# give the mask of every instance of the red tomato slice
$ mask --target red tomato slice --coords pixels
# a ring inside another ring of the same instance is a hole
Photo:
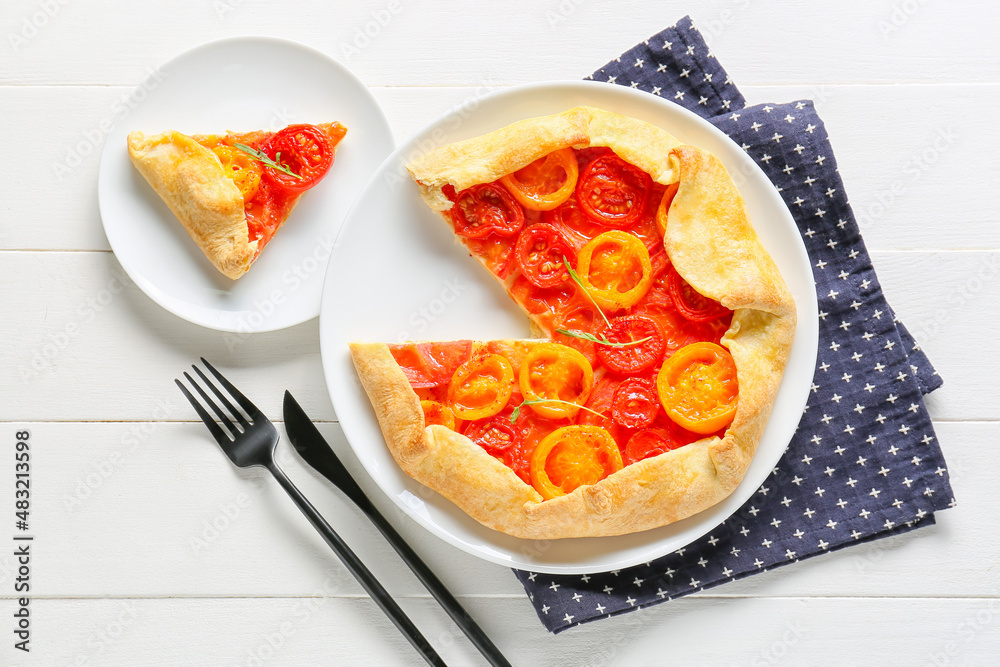
[[[668,262],[661,275],[656,279],[644,298],[632,312],[646,315],[658,321],[664,331],[665,341],[665,350],[667,355],[688,344],[700,341],[718,342],[730,325],[732,312],[727,310],[721,317],[699,322],[693,321],[682,315],[676,306],[669,288],[670,275],[676,272]],[[661,254],[650,258],[655,267]],[[663,261],[666,261],[663,253]]]
[[[644,459],[649,458],[673,449],[666,430],[662,429],[645,429],[634,434],[628,441],[623,454],[623,462],[628,465]]]
[[[620,382],[610,377],[606,376],[597,382],[585,407],[604,416],[599,417],[591,412],[582,410],[578,414],[576,423],[584,425],[592,425],[599,426],[607,430],[621,447],[628,437],[628,432],[612,419],[612,409],[614,397]]]
[[[668,431],[664,429],[645,429],[634,434],[629,440],[625,448],[623,459],[626,466],[644,459],[652,457],[678,447],[679,445],[671,439]]]
[[[683,317],[666,294],[661,301],[651,299],[636,310],[636,314],[641,314],[656,320],[660,325],[664,333],[664,341],[665,357],[686,345],[701,341],[706,341],[718,343],[722,336],[729,327],[731,318],[726,316],[706,322],[694,322]]]
[[[609,147],[587,147],[589,148],[577,149],[575,150],[578,162],[580,172],[582,173],[588,165],[600,157],[607,155],[614,155],[614,152]]]
[[[560,231],[576,252],[583,248],[589,241],[605,230],[603,226],[587,216],[577,203],[575,198],[571,198],[554,210],[543,213],[542,221],[552,226]]]
[[[670,262],[666,254],[665,250],[661,249],[658,252],[651,254],[650,259],[654,280],[654,284],[651,290],[660,284],[661,279],[667,269],[670,265]]]
[[[564,423],[546,420],[541,418],[530,410],[522,409],[513,425],[517,435],[514,446],[501,453],[500,460],[513,470],[525,483],[531,485],[530,472],[530,459],[535,449],[543,437]],[[509,407],[521,403],[522,399],[518,393],[509,402]],[[510,408],[501,414],[509,423]]]
[[[264,176],[290,193],[301,193],[315,186],[326,174],[334,160],[334,148],[328,136],[318,126],[302,124],[289,126],[273,134],[263,145],[260,150],[274,161],[286,167],[299,177],[293,176],[264,165]]]
[[[425,388],[441,386],[450,383],[455,370],[470,357],[472,345],[471,341],[464,340],[444,343],[406,343],[389,345],[390,352],[413,388]]]
[[[637,377],[633,377],[621,382],[615,392],[612,403],[612,418],[618,424],[627,428],[644,428],[650,426],[654,421],[659,410],[659,399],[652,380]]]
[[[498,457],[502,456],[504,452],[515,446],[520,439],[520,434],[510,422],[509,417],[504,415],[499,415],[488,420],[469,423],[466,428],[464,434],[475,443],[480,446],[493,456]]]
[[[511,397],[506,408],[492,419],[465,423],[462,433],[481,446],[512,470],[526,483],[530,485],[530,460],[536,446],[543,437],[565,423],[564,421],[552,421],[539,418],[532,410],[522,409],[515,421],[511,424],[510,417],[515,406],[519,405],[524,401],[519,393],[515,392]]]
[[[464,237],[479,239],[494,234],[501,236],[512,236],[518,233],[524,224],[524,213],[522,207],[500,183],[492,182],[473,186],[457,194],[451,213],[456,233]]]
[[[730,312],[730,311],[719,303],[700,294],[685,281],[671,265],[668,276],[668,285],[669,293],[677,309],[684,317],[693,322],[705,322],[716,319]]]
[[[611,328],[603,334],[610,341],[616,343],[627,343],[649,338],[646,342],[633,345],[619,346],[597,345],[597,355],[602,364],[612,372],[629,375],[643,372],[658,364],[663,357],[665,346],[665,338],[663,329],[655,319],[642,315],[635,314],[618,317],[611,321]]]
[[[536,224],[524,229],[519,235],[514,253],[518,265],[525,278],[535,285],[542,288],[552,288],[567,283],[570,279],[563,260],[567,259],[572,263],[575,258],[575,254],[560,233],[553,227],[543,224]]]
[[[628,228],[643,215],[652,180],[647,173],[612,153],[598,158],[589,164],[581,175],[577,186],[577,198],[583,210],[596,221],[615,228]]]
[[[556,320],[558,328],[570,330],[588,332],[593,331],[597,322],[602,321],[595,306],[585,298],[574,298],[560,311]]]
[[[557,314],[553,326],[553,330],[559,329],[582,332],[592,332],[595,328],[595,323],[599,321],[600,317],[594,305],[588,300],[584,298],[574,298],[568,305]],[[553,335],[553,339],[565,345],[575,348],[585,355],[592,365],[596,366],[598,359],[596,352],[596,345],[588,340],[573,336],[569,336],[555,331]]]
[[[486,238],[476,239],[469,238],[465,239],[465,245],[473,255],[480,259],[493,274],[503,278],[507,276],[513,264],[514,254],[514,244],[511,238],[491,235]]]
[[[661,252],[664,234],[658,230],[656,221],[657,205],[667,188],[653,181],[647,197],[645,209],[639,220],[629,230],[642,240],[650,254]]]
[[[576,422],[580,424],[591,424],[605,427],[611,424],[611,417],[610,412],[615,392],[620,382],[616,380],[606,376],[596,383],[585,406],[591,410],[579,412]],[[598,417],[594,412],[600,413],[606,417]]]
[[[531,485],[530,474],[530,462],[531,456],[534,450],[534,446],[529,446],[526,440],[521,438],[514,446],[503,452],[499,458],[503,463],[513,470],[518,477],[527,484]]]
[[[496,340],[494,341],[489,341],[486,346],[488,352],[494,354],[498,354],[506,358],[511,364],[512,368],[519,369],[523,360],[531,348],[532,343],[525,341],[512,341]],[[519,392],[515,391],[509,403],[512,407],[520,403]]]
[[[666,416],[664,412],[660,411],[651,427],[633,433],[626,445],[623,452],[623,458],[626,465],[675,449],[682,447],[699,440],[707,436],[688,431],[679,426]],[[721,438],[723,433],[718,434]]]
[[[265,179],[262,179],[254,196],[250,201],[246,203],[244,209],[248,227],[248,236],[250,241],[258,240],[257,253],[261,251],[271,239],[278,228],[287,218],[299,196],[277,186]]]
[[[548,312],[553,313],[558,312],[565,308],[572,298],[576,290],[574,285],[564,285],[552,288],[541,288],[533,284],[524,276],[519,276],[512,284],[509,290],[510,296],[530,314],[537,315]]]

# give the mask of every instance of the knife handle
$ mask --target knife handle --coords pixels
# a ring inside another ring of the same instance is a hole
[[[471,616],[425,563],[373,504],[370,499],[362,495],[359,502],[358,498],[351,498],[369,518],[411,570],[485,658],[495,667],[511,667],[510,663]]]
[[[372,522],[417,577],[484,657],[495,667],[510,667],[510,663],[458,601],[381,513],[364,492],[289,391],[285,390],[283,406],[289,437],[295,448],[311,466],[343,492]],[[296,424],[300,429],[305,441],[298,442],[294,432]]]

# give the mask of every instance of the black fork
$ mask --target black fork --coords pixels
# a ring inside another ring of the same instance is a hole
[[[238,467],[261,466],[267,468],[344,564],[383,611],[430,665],[446,665],[426,639],[375,577],[276,464],[274,457],[274,450],[279,438],[276,428],[266,416],[205,359],[200,359],[204,365],[242,409],[243,414],[200,368],[192,366],[196,374],[222,404],[224,411],[187,371],[184,376],[214,413],[225,429],[217,421],[179,379],[174,380],[228,457]]]

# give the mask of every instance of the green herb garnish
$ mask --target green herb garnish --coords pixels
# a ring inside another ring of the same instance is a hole
[[[591,302],[604,320],[608,328],[611,329],[611,324],[601,308],[586,288],[576,271],[574,270],[569,261],[564,254],[563,258],[563,262],[571,278],[579,287],[584,294]]]
[[[556,329],[557,332],[568,336],[593,342],[596,344],[612,347],[624,347],[637,345],[652,340],[653,336],[648,336],[637,340],[626,342],[615,342],[608,340],[604,333],[598,337],[586,332],[563,329]]]
[[[234,147],[246,153],[260,162],[272,168],[303,181],[304,177],[291,171],[288,167],[280,163],[281,152],[277,152],[273,160],[266,154],[249,146],[239,143],[235,143]]]
[[[532,405],[542,403],[558,403],[576,407],[580,409],[585,410],[601,418],[605,418],[606,416],[582,405],[559,399],[549,399],[542,398],[536,399],[525,400],[519,405],[514,408],[510,416],[510,422],[513,424],[519,416],[521,407],[528,405]]]

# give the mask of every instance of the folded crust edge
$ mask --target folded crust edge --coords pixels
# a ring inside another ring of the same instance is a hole
[[[187,135],[174,131],[148,135],[139,130],[128,134],[127,144],[130,157],[135,167],[178,219],[204,254],[221,273],[234,280],[242,276],[249,268],[257,254],[257,241],[250,242],[242,195],[232,180],[226,177],[220,162],[212,152]]]
[[[589,107],[580,107],[555,115],[524,120],[491,133],[436,149],[406,166],[418,184],[422,198],[433,210],[446,211],[452,205],[441,189],[450,184],[457,190],[502,177],[557,149],[568,147],[607,146],[663,184],[681,182],[669,212],[664,244],[676,269],[698,292],[715,299],[734,311],[732,324],[721,340],[735,360],[741,390],[736,416],[722,438],[712,437],[631,465],[592,486],[582,486],[568,495],[543,502],[537,492],[469,439],[440,426],[424,427],[419,401],[384,343],[352,343],[351,354],[394,458],[408,475],[444,495],[483,525],[520,538],[543,539],[627,534],[673,523],[711,507],[730,495],[744,478],[770,415],[794,338],[797,314],[790,292],[750,222],[741,195],[719,159],[705,150],[685,145],[664,130],[638,120]]]

